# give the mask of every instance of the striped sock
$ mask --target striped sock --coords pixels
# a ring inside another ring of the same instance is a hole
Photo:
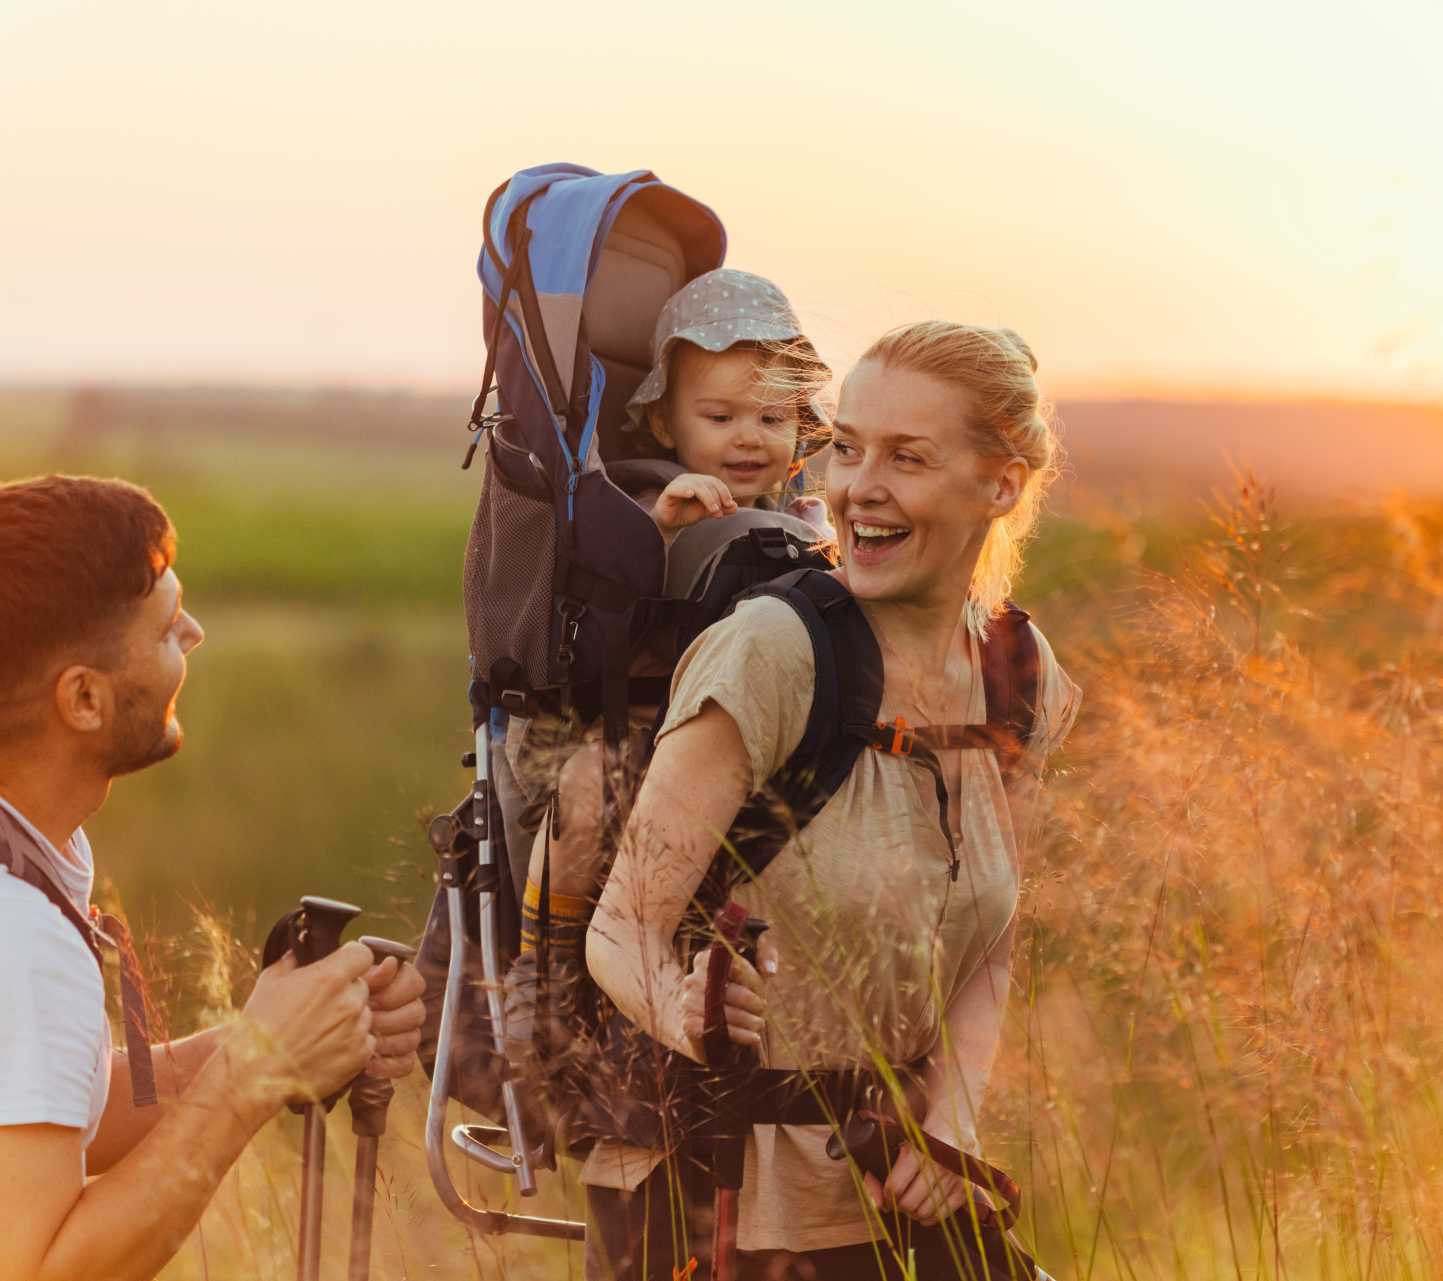
[[[590,901],[586,897],[564,895],[552,892],[549,896],[549,917],[547,933],[550,947],[567,952],[578,957],[582,954],[590,906]],[[539,939],[541,895],[540,887],[528,878],[523,899],[521,929],[521,954],[536,950]]]

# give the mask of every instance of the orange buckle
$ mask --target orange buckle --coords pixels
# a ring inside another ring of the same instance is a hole
[[[684,1267],[673,1267],[673,1281],[686,1281],[693,1276],[699,1265],[697,1257],[692,1256]]]
[[[885,745],[882,750],[895,755],[910,755],[915,747],[916,740],[914,728],[908,726],[904,718],[900,714],[892,724],[878,723],[877,729],[884,732],[891,731],[891,740],[889,745]]]

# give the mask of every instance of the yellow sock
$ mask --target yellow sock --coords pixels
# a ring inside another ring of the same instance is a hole
[[[579,957],[582,951],[590,906],[589,898],[581,896],[564,895],[552,892],[548,897],[549,915],[547,934],[550,947],[563,949]],[[521,929],[521,954],[536,950],[540,934],[541,891],[539,886],[528,878],[523,899]]]

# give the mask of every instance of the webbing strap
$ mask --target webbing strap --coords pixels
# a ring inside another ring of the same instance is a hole
[[[128,928],[122,920],[111,913],[99,914],[95,934],[112,945],[119,956],[122,1009],[133,1102],[138,1107],[154,1105],[158,1100],[150,1036],[150,1025],[143,976]]]
[[[150,1039],[150,1030],[144,981],[128,928],[118,916],[91,911],[94,919],[87,919],[35,858],[26,858],[23,848],[9,838],[5,824],[0,824],[0,864],[16,877],[44,894],[81,936],[104,976],[102,945],[111,947],[119,956],[122,1011],[133,1101],[136,1107],[152,1106],[158,1101]]]

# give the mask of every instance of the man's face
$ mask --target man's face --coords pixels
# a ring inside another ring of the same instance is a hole
[[[137,771],[174,755],[181,747],[183,732],[175,713],[176,700],[186,675],[186,656],[205,636],[198,622],[181,607],[182,587],[173,570],[167,569],[136,609],[128,627],[123,659],[110,673],[114,700],[113,716],[104,750],[104,765],[108,777]]]

